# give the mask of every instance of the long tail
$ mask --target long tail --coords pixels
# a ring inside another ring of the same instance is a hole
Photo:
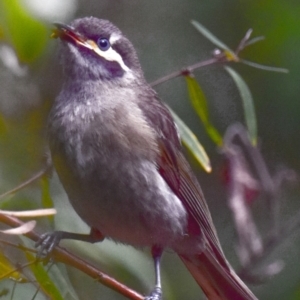
[[[255,296],[237,275],[228,263],[228,269],[221,265],[218,262],[208,249],[200,254],[190,257],[179,255],[186,266],[209,300],[258,300]]]

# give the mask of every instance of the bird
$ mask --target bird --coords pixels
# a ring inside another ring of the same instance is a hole
[[[47,127],[49,146],[52,162],[71,204],[79,216],[91,229],[90,234],[83,234],[60,231],[44,233],[36,244],[42,254],[49,254],[62,239],[75,239],[94,243],[106,239],[130,245],[137,248],[149,247],[153,256],[155,272],[155,285],[150,294],[145,297],[146,300],[162,300],[163,296],[161,284],[160,263],[164,250],[169,249],[176,252],[209,300],[252,300],[257,298],[237,275],[225,257],[207,204],[200,186],[187,161],[183,154],[178,130],[169,110],[145,79],[135,48],[126,36],[114,25],[109,21],[92,17],[77,18],[69,24],[54,23],[53,37],[60,39],[59,59],[62,66],[64,79],[63,85],[50,110]]]

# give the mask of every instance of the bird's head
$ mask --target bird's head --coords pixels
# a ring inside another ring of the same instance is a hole
[[[120,30],[109,21],[100,19],[93,17],[85,17],[87,18],[76,19],[69,25],[58,23],[53,24],[57,27],[53,31],[52,37],[62,39],[62,47],[60,51],[61,60],[66,76],[76,77],[76,79],[89,80],[109,80],[125,78],[128,80],[133,80],[143,76],[137,56],[136,52],[131,42],[124,36]]]

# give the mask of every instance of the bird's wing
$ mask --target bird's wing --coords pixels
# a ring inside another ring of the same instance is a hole
[[[253,294],[235,273],[227,261],[224,255],[206,202],[200,186],[189,165],[182,153],[180,141],[176,126],[168,109],[158,100],[153,102],[153,98],[143,102],[144,106],[150,106],[143,110],[148,121],[157,133],[158,144],[160,150],[160,154],[157,160],[157,168],[161,175],[176,195],[183,203],[188,213],[188,234],[193,235],[199,235],[203,238],[205,247],[202,252],[192,256],[179,255],[195,279],[201,287],[209,300],[258,300]]]
[[[157,161],[158,169],[161,175],[173,191],[184,204],[189,215],[189,224],[192,224],[192,231],[196,232],[194,224],[198,224],[199,227],[198,232],[203,234],[209,246],[220,262],[224,265],[223,253],[212,221],[210,213],[198,181],[192,172],[188,163],[183,155],[181,147],[180,138],[174,121],[168,109],[159,100],[155,101],[149,101],[143,102],[143,106],[148,105],[144,111],[149,122],[158,134],[158,142],[160,151],[160,155]]]

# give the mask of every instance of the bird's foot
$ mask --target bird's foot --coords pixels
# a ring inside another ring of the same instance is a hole
[[[150,293],[151,294],[147,296],[143,299],[146,300],[162,300],[162,289],[159,287],[155,287],[153,291]]]
[[[57,231],[55,232],[50,232],[42,234],[39,239],[35,244],[35,247],[38,248],[37,257],[40,258],[46,258],[53,250],[59,243],[63,236],[63,232]]]

